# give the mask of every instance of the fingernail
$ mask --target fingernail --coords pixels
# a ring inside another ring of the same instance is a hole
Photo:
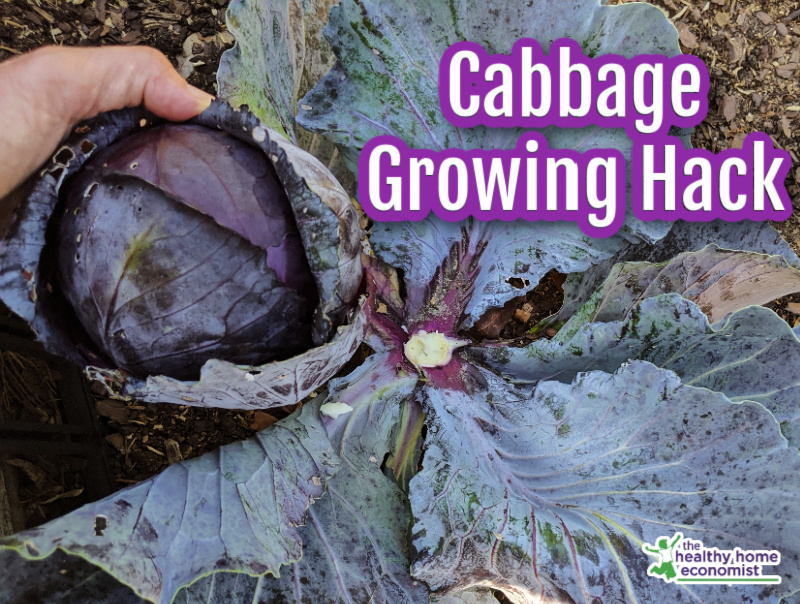
[[[198,102],[198,107],[200,111],[206,110],[211,103],[215,98],[211,95],[187,83],[187,88],[189,92]]]

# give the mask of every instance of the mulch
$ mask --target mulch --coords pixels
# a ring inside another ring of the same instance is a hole
[[[46,45],[87,46],[118,45],[146,45],[160,49],[192,84],[212,94],[216,93],[216,71],[222,52],[233,45],[233,37],[226,29],[225,14],[228,0],[187,1],[173,0],[153,0],[142,2],[91,0],[5,0],[0,9],[0,61],[21,53]]]
[[[778,147],[788,150],[795,165],[785,185],[796,206],[800,204],[800,13],[795,0],[767,0],[752,3],[735,0],[654,0],[678,28],[682,49],[703,59],[712,74],[708,118],[694,131],[693,145],[716,152],[729,147],[740,147],[747,132],[767,132]],[[192,84],[216,94],[215,74],[221,54],[234,42],[224,23],[227,0],[156,0],[135,3],[124,0],[5,0],[0,7],[0,61],[47,44],[82,46],[141,44],[159,48]],[[115,401],[94,390],[94,406],[102,421],[107,455],[116,486],[120,488],[148,478],[181,459],[187,459],[250,436],[292,412],[296,407],[249,412]],[[5,458],[0,465],[1,474],[16,482],[15,493],[25,513],[24,525],[33,526],[63,514],[83,502],[79,496],[86,484],[79,458],[54,459],[35,454]],[[52,424],[61,422],[56,384],[59,378],[41,359],[0,351],[0,419],[12,417]],[[557,311],[563,301],[563,275],[551,271],[533,291],[487,313],[467,335],[479,340],[503,338],[521,346],[532,338],[525,333],[541,319]],[[800,296],[790,296],[774,302],[771,307],[794,325],[800,316]],[[775,225],[800,254],[800,217],[794,216],[789,221]],[[346,373],[371,352],[365,347],[341,373]]]

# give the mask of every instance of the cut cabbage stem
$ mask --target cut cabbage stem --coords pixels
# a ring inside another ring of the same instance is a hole
[[[441,367],[447,365],[452,359],[452,354],[454,350],[469,343],[469,340],[465,340],[449,337],[437,331],[429,333],[422,330],[411,336],[404,346],[404,352],[409,361],[419,369]]]

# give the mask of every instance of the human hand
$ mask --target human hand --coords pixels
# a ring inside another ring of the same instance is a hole
[[[0,64],[0,198],[9,193],[45,162],[75,123],[106,111],[144,104],[148,110],[172,121],[183,121],[201,113],[210,103],[213,97],[187,83],[174,69],[166,57],[155,49],[142,47],[68,48],[51,46],[38,49]]]

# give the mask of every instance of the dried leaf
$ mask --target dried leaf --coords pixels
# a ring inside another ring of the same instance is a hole
[[[250,426],[253,429],[259,431],[265,429],[278,421],[274,416],[266,412],[262,411],[256,411],[254,414],[254,419]]]
[[[66,492],[60,493],[43,501],[37,502],[41,505],[45,505],[64,498],[70,498],[80,496],[84,490],[81,486],[81,488],[74,489]]]

